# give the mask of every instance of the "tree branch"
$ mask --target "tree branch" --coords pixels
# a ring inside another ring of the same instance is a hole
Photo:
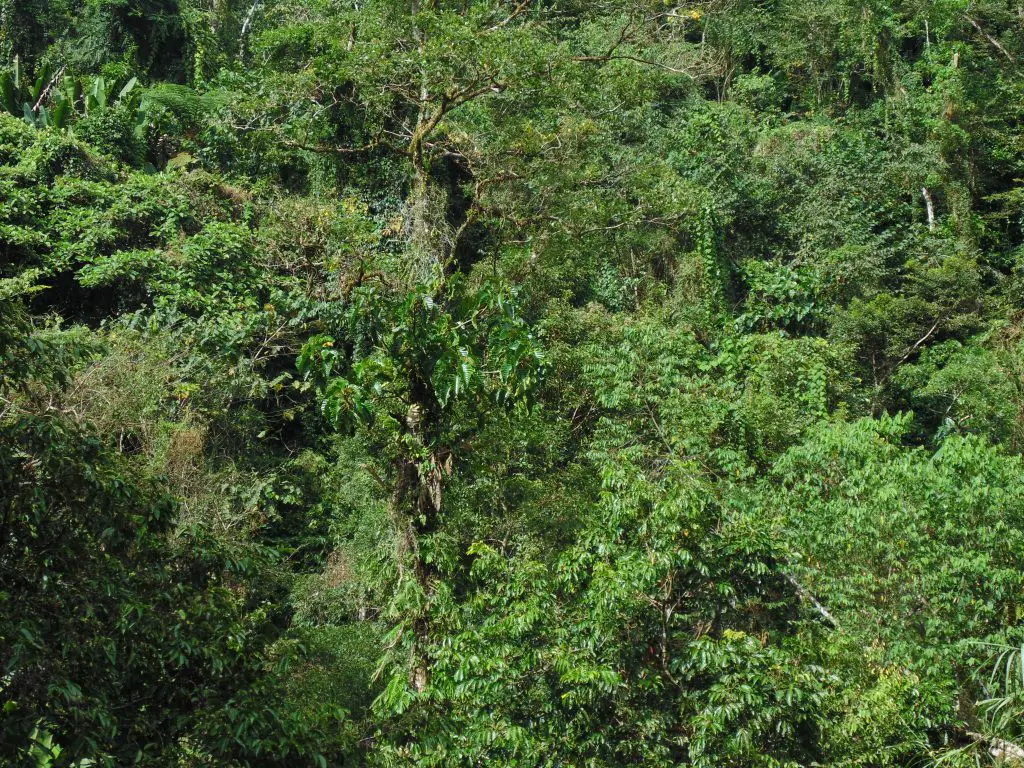
[[[254,1],[246,15],[240,32],[239,38],[240,48],[244,51],[247,37],[256,12],[264,0],[254,0]]]
[[[337,154],[348,155],[357,154],[373,150],[379,147],[383,147],[395,151],[400,151],[391,145],[378,139],[375,139],[368,143],[357,147],[343,147],[318,144],[310,144],[294,140],[281,138],[281,143],[286,146],[299,149],[316,152],[322,154]]]
[[[907,361],[920,347],[925,342],[933,335],[941,320],[940,317],[933,325],[924,336],[917,340],[907,353],[893,366],[895,368]]]
[[[985,31],[976,20],[964,13],[964,17],[975,29],[979,33],[1011,62],[1015,61],[1014,57],[1005,49],[1001,43]]]
[[[783,573],[784,577],[796,590],[800,597],[810,603],[821,616],[834,628],[839,629],[839,623],[835,618],[795,577],[788,573]]]
[[[45,100],[49,95],[53,88],[62,77],[65,71],[66,67],[62,66],[43,90],[34,106],[32,107],[32,111],[37,113]]]
[[[486,30],[490,32],[496,31],[506,26],[530,7],[532,0],[522,0],[511,13],[511,14],[502,21]]]
[[[686,70],[674,68],[667,65],[630,55],[622,54],[611,54],[602,56],[579,56],[571,58],[573,61],[584,62],[604,62],[614,60],[627,60],[664,70],[674,74],[681,74],[691,78],[696,79],[694,75]]]

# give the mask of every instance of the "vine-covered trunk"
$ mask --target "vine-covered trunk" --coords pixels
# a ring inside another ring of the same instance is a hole
[[[442,474],[433,456],[425,460],[421,456],[410,455],[399,458],[391,507],[391,515],[399,537],[399,572],[408,568],[416,585],[419,598],[414,613],[406,618],[413,632],[410,675],[410,682],[417,691],[422,692],[429,682],[429,662],[428,651],[431,607],[436,587],[437,569],[423,551],[425,539],[437,529],[442,506]],[[436,404],[422,380],[415,379],[411,394],[412,402],[405,417],[407,433],[420,445],[429,444],[436,419]]]
[[[440,478],[438,473],[427,470],[414,460],[402,459],[399,463],[396,486],[392,500],[392,517],[400,536],[400,559],[402,568],[408,567],[420,593],[420,602],[414,614],[408,618],[414,635],[410,681],[417,691],[423,691],[429,681],[429,660],[427,650],[429,640],[430,610],[436,586],[437,570],[424,556],[422,545],[424,538],[435,530],[440,513]]]

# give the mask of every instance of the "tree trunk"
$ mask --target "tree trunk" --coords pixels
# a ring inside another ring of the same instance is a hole
[[[416,615],[410,617],[413,631],[412,667],[410,671],[410,682],[418,692],[424,691],[430,680],[427,646],[429,642],[430,614],[437,575],[436,568],[423,557],[421,546],[423,539],[435,531],[438,524],[442,506],[441,471],[436,462],[423,462],[410,458],[403,458],[399,461],[390,513],[399,533],[401,550],[398,554],[400,565],[408,563],[423,600]],[[432,410],[427,387],[420,382],[412,387],[413,402],[406,417],[406,426],[410,434],[422,443],[425,433],[429,435]]]
[[[929,231],[934,231],[935,227],[935,217],[933,199],[929,191],[926,187],[922,187],[921,191],[925,202],[928,225]]]

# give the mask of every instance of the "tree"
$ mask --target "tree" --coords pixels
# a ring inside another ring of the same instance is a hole
[[[542,370],[544,360],[537,342],[510,299],[488,288],[472,290],[454,276],[434,291],[413,290],[397,301],[372,289],[360,289],[353,297],[349,338],[313,336],[300,358],[300,368],[320,381],[324,411],[336,425],[357,424],[378,454],[378,471],[386,475],[391,492],[391,513],[400,541],[397,557],[401,574],[407,566],[412,574],[399,579],[395,607],[399,621],[394,635],[411,657],[410,682],[419,693],[427,688],[429,663],[426,655],[433,600],[441,574],[431,538],[442,523],[445,479],[461,464],[464,447],[488,419],[491,408],[513,408],[524,402]],[[354,354],[346,359],[344,346]]]

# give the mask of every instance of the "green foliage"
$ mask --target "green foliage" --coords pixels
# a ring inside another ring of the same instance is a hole
[[[220,578],[225,569],[244,569],[245,564],[228,561],[199,534],[171,542],[162,535],[171,523],[174,508],[168,497],[126,483],[123,472],[96,440],[56,417],[26,415],[4,420],[0,472],[5,499],[3,512],[4,622],[2,627],[4,676],[2,749],[14,760],[25,759],[33,743],[30,734],[44,730],[59,745],[63,762],[87,757],[109,765],[138,758],[157,760],[190,725],[190,711],[200,702],[222,699],[224,683],[253,674],[252,663],[268,628],[245,621],[244,604]]]
[[[919,404],[921,411],[928,414],[932,423],[940,423],[935,440],[954,433],[967,433],[985,436],[997,442],[1016,446],[1019,440],[1016,423],[1019,411],[1017,391],[1006,368],[1007,362],[991,350],[979,344],[966,345],[953,341],[930,347],[915,364],[900,371],[900,379],[912,393],[915,404]]]
[[[1020,473],[1019,456],[1009,456],[973,437],[948,437],[935,454],[900,448],[898,442],[911,426],[909,415],[877,421],[864,420],[846,425],[833,425],[802,446],[792,449],[774,469],[783,494],[774,483],[764,487],[764,504],[772,504],[781,535],[793,549],[794,567],[807,588],[827,604],[841,630],[870,653],[871,662],[913,681],[922,699],[914,708],[935,728],[943,722],[950,731],[966,714],[961,701],[973,691],[972,672],[985,661],[985,644],[1016,638],[1022,550],[1016,539]],[[842,573],[826,567],[841,558]]]
[[[887,628],[885,636],[888,653],[910,665],[907,649],[914,647],[916,660],[925,665],[964,651],[957,639],[990,640],[1014,615],[1019,546],[1014,539],[1019,460],[973,438],[949,437],[934,455],[899,449],[896,443],[909,425],[908,416],[876,421],[863,421],[823,431],[812,441],[788,453],[775,469],[788,492],[779,519],[804,561],[800,567],[816,569],[841,553],[848,570],[841,575],[824,575],[819,591],[838,612],[852,610],[867,616],[880,611],[902,618]]]
[[[18,765],[336,766],[893,766],[1011,762],[1020,749],[1022,347],[1020,343],[1024,86],[1019,11],[1000,3],[701,2],[450,0],[212,0],[0,0],[0,155],[0,763]]]
[[[480,400],[493,400],[500,404],[513,404],[524,399],[543,370],[543,354],[527,325],[518,316],[514,302],[488,287],[464,295],[459,284],[448,284],[447,295],[436,296],[432,290],[414,290],[391,307],[375,290],[363,290],[355,294],[349,320],[353,345],[371,350],[351,367],[351,379],[333,377],[346,362],[330,336],[318,336],[309,340],[298,360],[299,369],[323,382],[325,415],[335,424],[343,424],[350,417],[390,432],[399,430],[413,389],[426,388],[425,396],[443,411],[466,399],[478,410]]]
[[[41,67],[34,81],[26,77],[18,57],[14,58],[12,71],[0,73],[0,104],[11,116],[20,117],[33,127],[62,129],[68,126],[72,116],[79,110],[86,115],[93,115],[121,103],[128,103],[133,91],[139,83],[134,76],[121,85],[116,81],[108,81],[102,76],[97,76],[85,81],[65,76],[63,68],[54,74],[48,65]]]

